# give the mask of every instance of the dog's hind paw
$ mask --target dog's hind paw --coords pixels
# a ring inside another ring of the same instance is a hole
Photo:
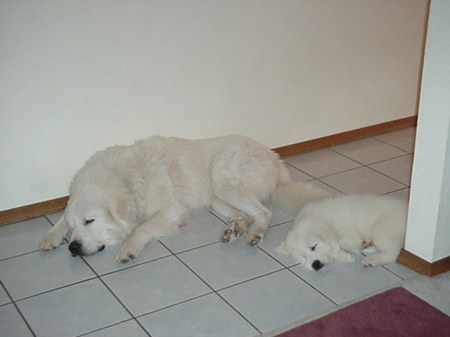
[[[229,243],[235,240],[238,236],[238,234],[236,230],[230,227],[227,227],[220,237],[220,241],[225,243]]]
[[[251,246],[260,245],[258,244],[262,243],[263,237],[263,233],[259,234],[252,234],[248,233],[245,238],[247,243]]]

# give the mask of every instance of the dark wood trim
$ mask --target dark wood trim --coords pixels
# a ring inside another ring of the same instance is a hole
[[[402,249],[397,259],[397,262],[421,274],[430,276],[434,276],[445,272],[450,271],[450,256],[447,257],[434,262],[429,262],[404,249]]]
[[[65,209],[68,200],[67,196],[59,198],[50,200],[28,205],[2,211],[0,211],[0,225],[21,221],[40,216],[60,211]]]
[[[320,138],[272,149],[282,157],[301,153],[347,142],[367,137],[416,125],[417,121],[417,116],[412,116],[388,122],[362,128]],[[50,200],[2,211],[0,211],[0,225],[21,221],[63,210],[66,206],[68,197],[64,197]]]
[[[280,147],[273,149],[276,152],[282,157],[290,156],[309,151],[319,149],[344,143],[387,132],[399,130],[408,127],[415,126],[417,123],[417,116],[412,116],[404,118],[357,129],[336,134],[315,139],[298,143]]]

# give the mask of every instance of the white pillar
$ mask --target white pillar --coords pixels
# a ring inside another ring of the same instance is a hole
[[[423,72],[415,153],[411,188],[409,213],[405,249],[429,262],[435,262],[450,255],[450,0],[432,0],[430,10]]]

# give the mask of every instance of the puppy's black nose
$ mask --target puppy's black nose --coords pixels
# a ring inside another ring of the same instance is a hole
[[[321,269],[324,265],[320,260],[315,260],[312,264],[312,268],[317,271]]]
[[[81,252],[82,246],[80,242],[76,241],[72,241],[69,245],[69,247],[68,248],[72,255],[73,256],[82,255]]]

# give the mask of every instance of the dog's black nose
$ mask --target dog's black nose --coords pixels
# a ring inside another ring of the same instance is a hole
[[[81,252],[82,246],[80,242],[76,241],[72,241],[69,245],[68,249],[72,254],[72,256],[82,255]]]
[[[317,271],[321,269],[324,265],[320,260],[315,260],[312,264],[312,268]]]

